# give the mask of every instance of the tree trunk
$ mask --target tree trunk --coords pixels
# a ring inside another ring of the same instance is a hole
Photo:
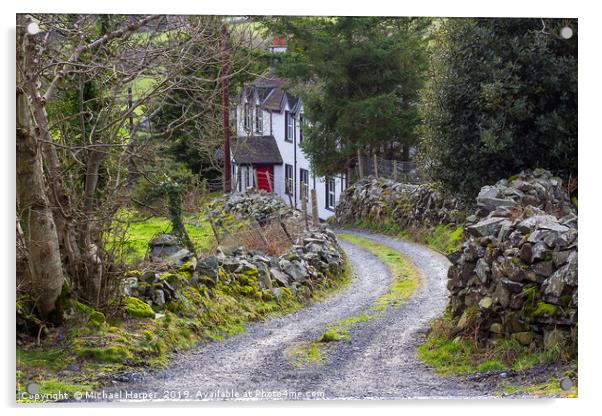
[[[17,198],[20,211],[21,225],[29,256],[28,261],[32,282],[32,291],[39,313],[43,318],[55,309],[57,299],[61,293],[64,279],[62,268],[57,231],[46,193],[40,144],[32,132],[28,100],[23,89],[24,71],[28,66],[25,57],[25,46],[28,41],[25,32],[26,20],[24,15],[17,15],[17,57],[16,136]]]

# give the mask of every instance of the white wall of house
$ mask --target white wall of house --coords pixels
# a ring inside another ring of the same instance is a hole
[[[302,110],[302,104],[297,108],[297,112],[294,116],[294,137],[292,141],[285,140],[285,115],[287,111],[292,111],[285,97],[281,112],[274,111],[270,112],[260,108],[258,101],[254,99],[249,102],[242,101],[237,107],[237,136],[258,135],[273,135],[275,139],[283,160],[283,165],[274,165],[274,191],[288,204],[289,198],[285,191],[285,165],[293,165],[294,192],[291,198],[295,208],[302,209],[301,192],[300,169],[306,169],[309,174],[308,214],[312,213],[311,190],[315,188],[318,202],[318,214],[320,219],[324,220],[335,214],[334,210],[327,207],[326,178],[315,176],[311,169],[309,161],[299,146],[300,130],[300,123],[299,114]],[[335,206],[339,201],[345,180],[343,175],[336,175],[334,179]],[[253,185],[253,170],[243,165],[241,172],[243,180],[241,188],[244,192],[244,175],[248,178],[249,187]],[[263,132],[257,132],[255,128],[255,111],[262,111],[263,117]],[[251,130],[244,128],[244,104],[248,104],[251,114]]]

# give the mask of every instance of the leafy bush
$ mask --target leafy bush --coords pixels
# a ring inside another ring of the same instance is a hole
[[[577,173],[577,19],[543,19],[545,26],[542,31],[542,19],[467,19],[444,19],[433,44],[433,62],[431,78],[421,97],[420,109],[424,122],[420,156],[431,177],[444,183],[449,189],[471,197],[483,186],[526,168],[543,167],[563,176]],[[569,40],[559,36],[560,28],[568,24],[575,33]]]

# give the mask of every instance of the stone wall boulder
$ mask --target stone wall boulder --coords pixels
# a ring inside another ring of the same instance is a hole
[[[264,191],[251,191],[244,193],[233,193],[215,201],[213,209],[220,207],[226,212],[240,218],[254,218],[261,223],[275,216],[280,216],[283,218],[300,217],[300,213],[289,206],[280,198]]]
[[[379,224],[395,223],[402,227],[427,227],[439,224],[461,224],[464,220],[464,205],[459,199],[446,196],[431,185],[416,185],[399,183],[388,179],[377,178],[371,176],[362,179],[350,186],[341,197],[336,209],[336,223],[343,225],[374,221]]]
[[[499,181],[496,185],[483,187],[477,198],[478,212],[467,219],[466,233],[468,237],[459,253],[449,256],[452,265],[447,273],[451,312],[460,330],[467,325],[468,315],[482,340],[512,338],[525,345],[532,344],[542,346],[554,337],[568,343],[576,330],[578,309],[577,298],[578,283],[577,274],[578,240],[577,213],[562,185],[562,181],[546,171],[537,170],[533,172],[524,172],[508,180]]]

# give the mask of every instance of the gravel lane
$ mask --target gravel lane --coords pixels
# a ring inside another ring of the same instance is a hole
[[[441,314],[447,301],[446,274],[449,265],[446,258],[421,245],[365,232],[344,230],[390,246],[412,261],[421,273],[421,285],[407,303],[398,308],[390,309],[378,318],[357,324],[350,332],[350,342],[337,342],[328,352],[324,365],[295,368],[285,357],[285,350],[299,342],[318,338],[328,324],[346,317],[358,315],[367,310],[375,299],[385,293],[391,281],[391,276],[386,266],[370,253],[345,241],[341,241],[356,276],[347,288],[323,301],[287,315],[248,325],[246,332],[220,342],[208,343],[191,352],[177,354],[171,366],[164,370],[144,375],[140,380],[118,384],[105,393],[120,394],[120,399],[188,400],[253,399],[331,399],[453,397],[488,397],[487,393],[479,389],[478,384],[436,376],[416,358],[416,347],[423,341],[429,320]]]

